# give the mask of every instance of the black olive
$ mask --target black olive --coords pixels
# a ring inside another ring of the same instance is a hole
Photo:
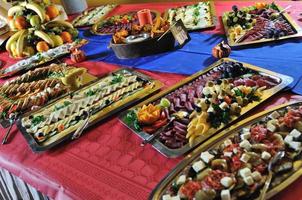
[[[44,137],[44,134],[41,132],[39,132],[38,135],[38,137]]]
[[[232,5],[232,10],[235,12],[239,11],[238,10],[238,8],[235,4],[233,7]]]
[[[194,179],[195,178],[197,174],[195,170],[191,167],[188,172],[188,176],[193,178]]]
[[[207,98],[205,101],[206,104],[211,104],[211,103]]]
[[[75,119],[76,121],[80,121],[81,117],[80,116],[76,116]]]
[[[106,105],[110,104],[110,100],[108,99],[106,99],[105,103]]]
[[[217,82],[218,85],[221,85],[222,81],[221,79],[218,79]]]

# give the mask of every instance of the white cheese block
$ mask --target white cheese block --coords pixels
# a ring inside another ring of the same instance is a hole
[[[228,106],[229,105],[225,102],[222,103],[218,106],[223,110],[225,110]]]
[[[221,200],[231,200],[230,190],[222,190],[221,193]]]
[[[242,178],[247,178],[245,177],[251,176],[251,170],[250,169],[246,167],[246,168],[241,169],[240,168],[239,173]]]
[[[231,140],[230,139],[226,139],[224,142],[224,146],[226,147],[233,144]]]
[[[199,172],[206,167],[206,166],[204,162],[200,160],[200,161],[195,162],[192,166],[192,167],[195,171],[196,172],[198,173]]]
[[[301,150],[301,146],[302,148],[301,143],[302,142],[291,141],[289,144],[290,147],[296,151],[297,151]]]
[[[251,157],[247,154],[245,153],[243,153],[240,159],[242,162],[247,163]]]
[[[249,132],[244,132],[246,133],[242,133],[240,136],[241,140],[247,140],[251,137],[251,133]]]
[[[230,177],[223,177],[220,181],[221,185],[222,185],[227,188],[229,188],[233,183],[233,179]]]
[[[250,150],[252,146],[248,140],[242,140],[244,141],[240,142],[239,146],[240,144],[240,148],[241,147],[247,150]]]
[[[261,176],[260,172],[256,171],[254,171],[251,175],[254,180],[254,181],[259,182],[262,178],[262,174]]]
[[[207,95],[211,94],[211,90],[210,87],[204,87],[202,93],[207,96]]]
[[[186,179],[186,175],[182,175],[177,179],[176,183],[177,185],[181,185],[185,183]]]
[[[263,151],[261,155],[261,158],[264,160],[269,160],[271,158],[271,154],[265,151]]]
[[[271,123],[267,123],[267,129],[271,132],[275,132],[277,128],[276,126]]]
[[[291,136],[296,139],[300,137],[301,136],[301,132],[296,129],[294,129],[288,134]]]
[[[234,148],[233,151],[234,154],[237,154],[238,153],[238,149],[236,148]]]
[[[275,119],[279,117],[280,117],[280,115],[278,111],[274,111],[274,112],[269,115],[269,116],[271,119]]]
[[[214,112],[214,108],[211,106],[210,106],[207,111],[209,113],[210,112]]]
[[[289,135],[287,135],[284,140],[286,144],[287,143],[288,144],[293,141],[293,136]]]
[[[200,156],[200,157],[205,163],[209,163],[214,157],[214,155],[210,154],[207,150],[206,152],[202,152]]]
[[[228,157],[232,157],[233,152],[224,152],[224,156]]]
[[[250,133],[250,129],[248,128],[242,128],[242,133]]]
[[[253,184],[254,184],[254,178],[253,180],[252,176],[248,176],[248,177],[243,178],[244,182],[249,186]]]
[[[171,197],[168,193],[167,195],[163,195],[162,198],[162,200],[171,200]]]
[[[171,200],[181,200],[180,196],[178,195],[176,196],[171,197]]]

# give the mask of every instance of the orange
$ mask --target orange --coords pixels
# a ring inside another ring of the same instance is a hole
[[[158,120],[160,117],[161,111],[159,107],[151,104],[147,105],[145,105],[139,110],[137,114],[139,122],[145,124],[151,124]]]
[[[43,52],[48,50],[49,48],[48,44],[44,41],[41,41],[37,43],[36,48],[38,52]]]
[[[60,13],[58,9],[55,5],[49,5],[51,6],[47,6],[46,9],[46,14],[50,17],[48,18],[53,19],[59,15]]]
[[[16,28],[20,30],[23,29],[25,29],[27,26],[26,18],[22,16],[17,16],[15,19],[14,23]]]
[[[65,31],[63,31],[60,35],[64,42],[65,44],[67,42],[68,43],[72,42],[72,36],[69,32]]]
[[[267,4],[263,2],[257,2],[255,5],[257,9],[264,9],[265,8]]]

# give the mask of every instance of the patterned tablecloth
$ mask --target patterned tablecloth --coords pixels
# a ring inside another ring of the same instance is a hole
[[[10,136],[8,145],[0,146],[0,167],[6,169],[51,198],[60,199],[87,199],[91,200],[110,199],[122,199],[126,200],[137,199],[146,199],[151,191],[155,186],[182,158],[174,159],[168,159],[161,155],[149,145],[142,147],[140,146],[141,140],[134,134],[119,122],[116,116],[104,122],[93,127],[86,131],[78,140],[64,144],[53,150],[43,153],[37,154],[32,152],[25,140],[19,131],[14,126]],[[87,67],[90,73],[97,75],[103,75],[117,68],[117,66],[100,62],[84,62],[78,65]],[[302,199],[300,189],[302,186],[302,179],[301,178],[278,195],[276,199],[292,200]],[[261,108],[256,108],[257,112],[271,106],[293,100],[302,99],[302,97],[288,93],[283,92],[265,103]],[[175,84],[185,76],[172,74],[155,73],[139,70],[165,83],[166,86]],[[6,53],[0,53],[0,60],[6,60],[8,64],[13,62]],[[0,135],[3,136],[6,130],[0,128]],[[229,2],[231,6],[234,3]]]

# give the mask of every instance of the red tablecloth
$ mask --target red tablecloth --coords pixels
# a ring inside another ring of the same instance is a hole
[[[108,199],[146,199],[151,191],[155,186],[181,159],[167,159],[154,150],[150,145],[144,147],[140,147],[141,140],[124,126],[114,117],[88,131],[77,140],[63,145],[51,151],[39,154],[33,153],[22,136],[14,126],[8,144],[0,147],[0,166],[8,170],[21,178],[45,194],[52,198],[59,199],[87,199],[91,200]],[[103,75],[117,68],[117,66],[102,63],[84,62],[79,64],[88,68],[90,73],[97,75]],[[302,179],[300,179],[293,184],[274,198],[279,199],[301,199],[299,190],[302,185]],[[166,86],[172,85],[184,77],[180,75],[155,73],[145,71],[141,71],[165,83]],[[261,110],[269,106],[280,104],[292,100],[302,99],[302,97],[286,93],[282,93],[273,98],[258,110]],[[114,13],[122,12],[136,8],[151,8],[161,10],[171,6],[171,2],[162,4],[124,5],[119,7]],[[215,2],[217,11],[220,16],[223,10],[229,10],[233,3],[231,2]],[[302,11],[302,3],[290,2],[293,6],[292,14],[298,16],[298,10]],[[7,53],[0,53],[0,59],[6,60],[8,65],[13,61],[7,57]],[[5,130],[0,129],[0,136],[4,134]],[[290,4],[288,2],[279,2],[284,5]],[[218,26],[219,27],[214,30],[218,32],[222,29]],[[248,3],[242,3],[236,2],[236,4],[245,5]],[[179,2],[172,5],[181,5]]]

